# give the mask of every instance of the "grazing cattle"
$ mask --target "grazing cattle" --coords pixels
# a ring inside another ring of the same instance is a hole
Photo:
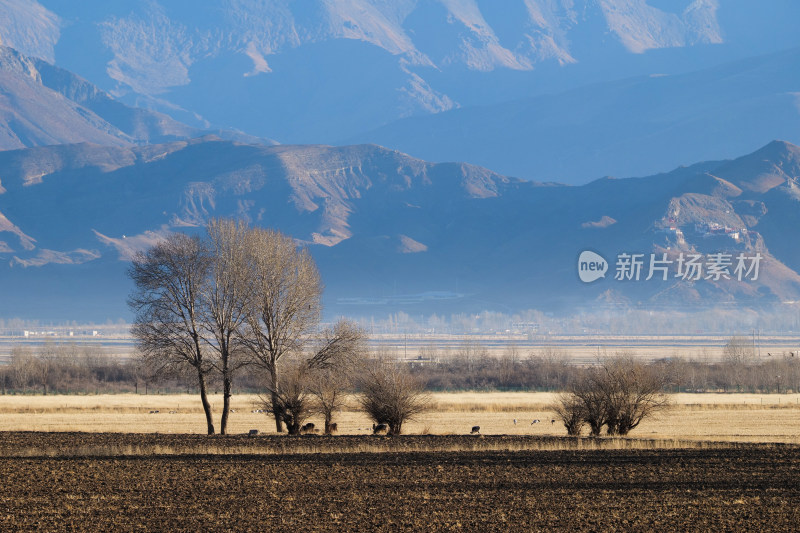
[[[314,433],[315,431],[315,424],[313,423],[307,423],[300,428],[300,432],[305,434],[308,433]]]
[[[515,425],[517,424],[517,420],[515,417],[513,420],[513,424]]]
[[[169,414],[177,414],[177,411],[173,410],[174,411],[169,411]]]
[[[149,414],[155,414],[159,413],[159,410],[151,410]]]
[[[540,423],[540,420],[538,419],[534,419],[531,423],[531,425],[535,424]]]
[[[373,424],[373,434],[387,434],[389,430],[389,426],[388,425],[384,423],[379,423],[381,424]]]
[[[256,429],[252,429],[248,431],[248,436],[254,436],[258,435],[259,431]]]
[[[479,434],[480,432],[480,426],[473,426],[471,432],[471,434]]]
[[[553,425],[557,422],[556,421],[555,419],[551,419],[551,425]]]
[[[337,423],[330,423],[328,427],[328,433],[333,433],[338,432],[338,427]]]

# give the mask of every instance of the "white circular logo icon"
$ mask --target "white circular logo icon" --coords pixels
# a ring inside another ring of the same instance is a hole
[[[578,260],[578,273],[581,280],[585,283],[590,283],[595,281],[600,278],[604,278],[608,268],[608,262],[600,255],[592,251],[586,250],[581,253]]]

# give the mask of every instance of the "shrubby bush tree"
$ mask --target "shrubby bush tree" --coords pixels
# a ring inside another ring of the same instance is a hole
[[[358,386],[359,392],[359,402],[362,409],[376,424],[387,424],[390,435],[399,435],[405,422],[411,420],[431,408],[431,400],[421,380],[411,374],[405,366],[400,363],[379,358],[366,360],[359,372]]]
[[[560,396],[554,407],[554,412],[564,423],[569,433],[576,428],[578,418],[590,426],[590,435],[599,436],[604,426],[608,435],[626,435],[640,424],[642,420],[667,407],[669,401],[663,391],[668,378],[651,365],[646,365],[629,357],[618,357],[603,361],[600,365],[586,369],[575,380],[567,393]]]
[[[583,406],[579,398],[570,394],[562,393],[557,397],[555,403],[549,408],[554,412],[557,419],[561,421],[570,436],[578,436],[586,422],[585,414],[583,410]]]

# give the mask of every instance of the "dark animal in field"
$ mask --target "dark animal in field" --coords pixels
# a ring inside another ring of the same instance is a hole
[[[480,426],[473,426],[471,432],[471,434],[479,434],[480,432]]]
[[[534,419],[531,423],[531,425],[535,424],[540,423],[540,420],[538,419]]]
[[[155,414],[159,413],[159,410],[152,410],[148,413],[151,414]]]
[[[388,425],[384,423],[379,423],[381,424],[373,424],[373,433],[376,434],[387,434],[389,430],[389,426]]]
[[[556,421],[555,419],[551,419],[551,425],[553,425],[557,422]]]
[[[302,426],[301,425],[300,432],[302,434],[307,434],[314,433],[316,432],[314,423],[308,423]]]
[[[338,427],[337,423],[330,423],[328,427],[328,433],[334,433],[338,432]]]
[[[259,431],[256,429],[252,429],[248,431],[248,436],[254,436],[258,435]]]

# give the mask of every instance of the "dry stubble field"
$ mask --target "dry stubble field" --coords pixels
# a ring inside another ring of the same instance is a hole
[[[73,396],[0,396],[0,431],[54,431],[164,433],[205,433],[205,422],[197,395],[126,395]],[[673,407],[652,420],[647,420],[631,433],[633,437],[719,441],[800,443],[800,394],[764,395],[742,394],[672,394]],[[517,435],[558,436],[566,434],[562,426],[550,423],[552,415],[547,406],[555,396],[550,393],[472,393],[438,393],[433,395],[435,409],[405,426],[405,433],[464,434],[477,424],[485,435]],[[230,416],[230,433],[243,433],[255,428],[264,433],[274,433],[274,425],[266,414],[253,413],[255,396],[239,395],[233,397],[234,412]],[[352,408],[340,414],[338,424],[342,434],[361,435],[371,433],[371,424],[364,415]],[[218,420],[221,397],[212,395],[211,399]]]
[[[751,530],[792,531],[800,521],[800,412],[796,395],[677,395],[674,409],[636,429],[630,439],[569,439],[561,428],[549,424],[548,394],[476,394],[434,395],[437,409],[408,428],[406,437],[378,437],[367,434],[368,421],[353,411],[344,412],[340,420],[343,435],[290,437],[268,434],[271,425],[265,415],[252,413],[251,398],[237,397],[231,427],[233,434],[259,427],[262,436],[204,436],[202,415],[193,396],[0,397],[0,530],[323,531],[416,530],[421,531],[626,530]],[[474,423],[482,426],[482,437],[464,435]]]

